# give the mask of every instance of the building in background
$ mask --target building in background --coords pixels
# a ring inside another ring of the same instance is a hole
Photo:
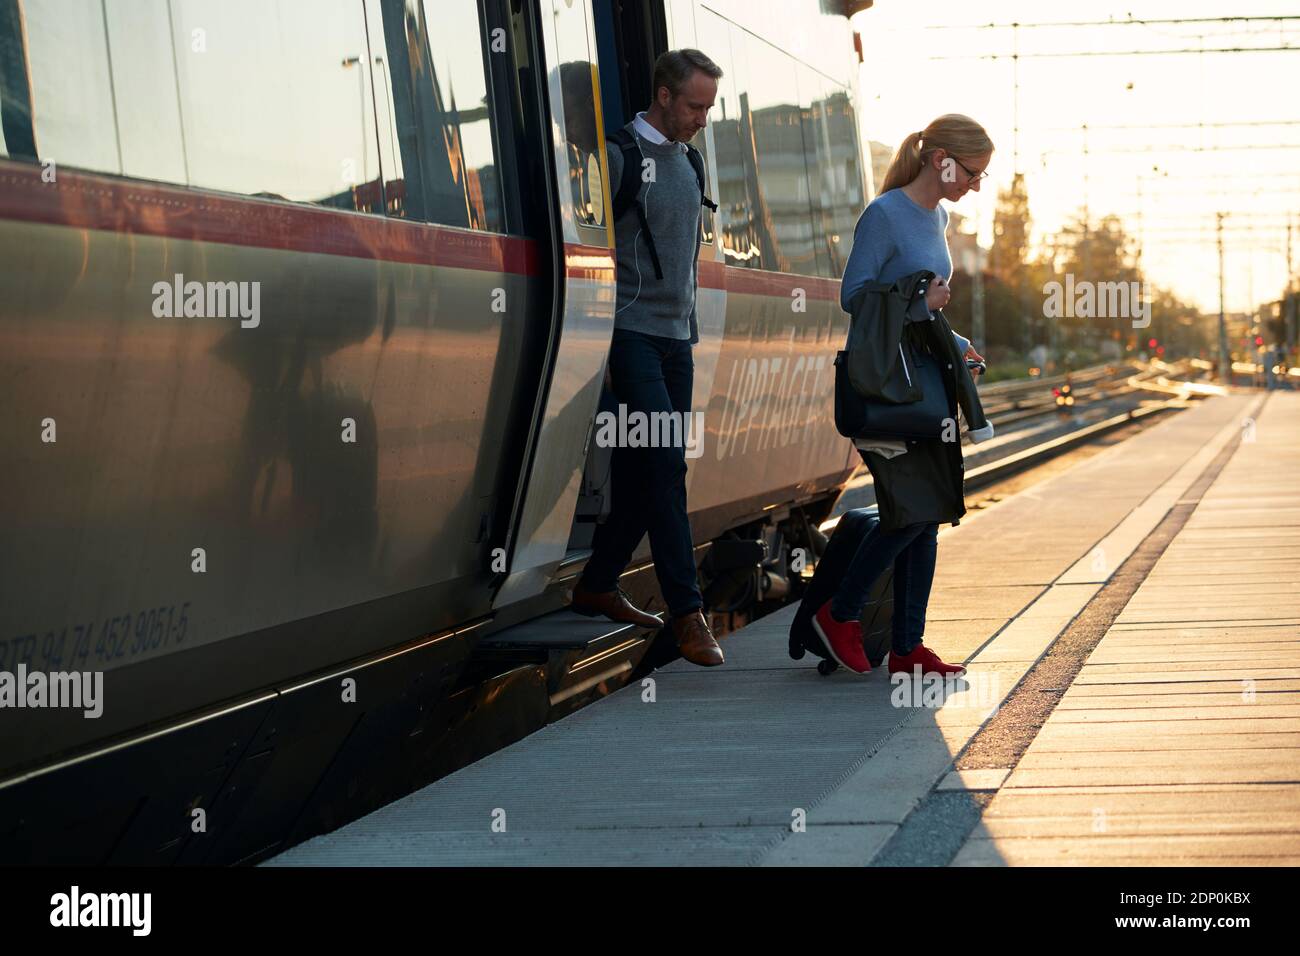
[[[873,140],[868,142],[870,150],[870,158],[874,183],[873,196],[878,194],[894,152],[894,148]]]

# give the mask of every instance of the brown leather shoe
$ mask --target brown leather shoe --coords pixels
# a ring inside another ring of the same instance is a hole
[[[585,616],[603,615],[611,620],[622,623],[628,623],[650,628],[660,628],[663,622],[657,617],[639,609],[631,603],[626,594],[621,588],[608,592],[595,592],[587,590],[579,583],[572,592],[570,609]]]
[[[722,652],[701,612],[697,610],[671,619],[672,628],[682,658],[701,666],[714,666],[723,664],[725,659]]]

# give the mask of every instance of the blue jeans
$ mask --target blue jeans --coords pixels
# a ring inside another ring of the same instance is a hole
[[[843,621],[857,620],[861,615],[876,579],[892,562],[894,569],[893,588],[892,651],[896,654],[908,654],[923,641],[925,618],[936,563],[938,523],[919,523],[884,532],[878,525],[863,539],[832,601],[831,612],[834,618]]]
[[[611,461],[612,507],[606,521],[596,527],[592,554],[582,574],[582,586],[596,592],[612,591],[645,534],[649,532],[652,555],[661,591],[670,615],[679,617],[704,605],[698,588],[692,536],[687,511],[686,484],[687,467],[684,444],[674,447],[627,447],[615,446]],[[632,413],[677,412],[684,428],[691,411],[693,361],[690,342],[626,330],[614,329],[609,362],[614,395]]]

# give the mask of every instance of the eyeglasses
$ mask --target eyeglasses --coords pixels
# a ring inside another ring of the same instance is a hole
[[[973,184],[979,182],[983,179],[988,177],[988,173],[984,170],[977,174],[973,172],[953,156],[953,161],[957,163],[968,176],[968,183]]]

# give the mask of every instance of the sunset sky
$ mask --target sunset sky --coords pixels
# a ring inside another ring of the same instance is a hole
[[[1218,310],[1218,268],[1214,212],[1224,210],[1225,298],[1230,312],[1280,298],[1286,274],[1286,222],[1292,222],[1292,270],[1300,269],[1300,19],[1274,21],[1019,28],[1019,168],[1026,176],[1036,241],[1088,206],[1093,221],[1108,213],[1120,214],[1132,235],[1138,235],[1140,209],[1147,278],[1209,311]],[[997,188],[1008,184],[1014,169],[1013,30],[972,25],[1241,16],[1300,16],[1300,0],[1254,0],[1245,8],[1198,0],[1069,5],[1000,0],[973,3],[880,1],[853,19],[862,36],[861,113],[867,136],[895,148],[904,136],[945,112],[967,113],[985,125],[997,146],[986,187],[951,208],[978,219],[982,245],[989,245]],[[1027,54],[1239,48],[1291,47],[1291,51],[1110,56],[1032,57]]]

